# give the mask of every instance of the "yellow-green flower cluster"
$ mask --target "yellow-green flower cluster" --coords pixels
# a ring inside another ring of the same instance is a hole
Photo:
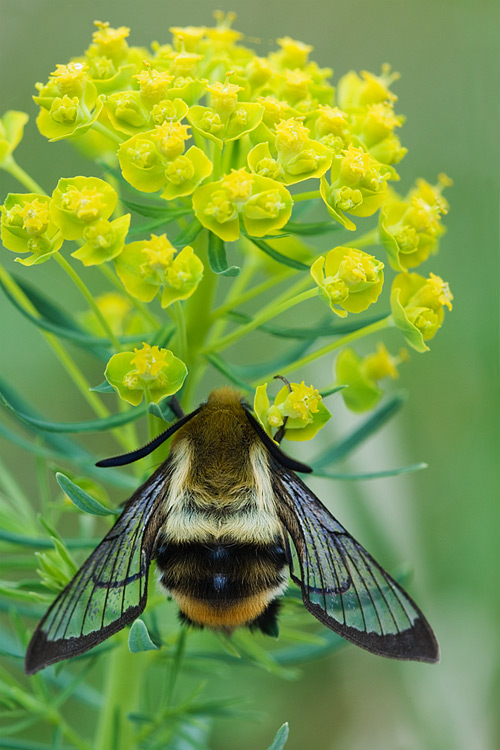
[[[358,313],[364,311],[377,300],[382,290],[384,277],[383,272],[384,264],[365,252],[354,248],[340,246],[331,250],[325,257],[321,256],[312,265],[310,270],[311,275],[318,286],[320,294],[329,305],[332,311],[340,317],[345,317],[348,312]]]
[[[306,386],[303,380],[301,384],[291,383],[282,387],[271,404],[267,391],[267,383],[256,388],[254,400],[254,411],[259,421],[269,436],[273,437],[273,431],[284,427],[283,435],[286,439],[294,441],[302,441],[311,439],[326,423],[332,416],[323,403],[318,390],[312,386]]]
[[[149,345],[144,343],[142,349],[136,349],[132,352],[128,351],[113,355],[107,365],[105,372],[106,379],[120,397],[132,405],[137,406],[145,396],[147,401],[158,403],[164,398],[177,392],[182,386],[187,374],[186,365],[169,350]]]
[[[151,234],[150,239],[133,242],[125,246],[122,252],[115,261],[115,269],[127,292],[143,302],[151,302],[162,287],[161,305],[165,308],[177,300],[187,299],[193,294],[203,275],[203,262],[195,255],[192,247],[187,246],[177,254],[175,249],[168,240],[165,234],[158,236]]]
[[[428,279],[416,273],[402,273],[397,276],[393,283],[391,295],[391,305],[392,315],[396,325],[401,329],[409,345],[419,352],[423,352],[429,350],[425,342],[433,338],[442,324],[444,317],[444,308],[451,310],[453,297],[448,284],[435,274],[431,273]]]
[[[440,175],[438,184],[434,186],[422,179],[417,180],[416,184],[404,199],[394,194],[388,198],[382,207],[379,225],[380,238],[387,252],[390,265],[396,270],[401,271],[416,267],[428,259],[429,255],[437,253],[439,245],[439,238],[446,232],[441,222],[441,216],[447,214],[449,206],[442,194],[443,188],[451,185],[451,180],[445,175]]]
[[[130,223],[130,214],[125,214],[114,220],[109,221],[118,201],[117,192],[104,180],[90,177],[61,178],[51,197],[41,194],[9,194],[2,208],[1,236],[4,246],[11,251],[22,254],[31,253],[28,258],[15,258],[24,265],[40,264],[60,249],[64,240],[78,240],[82,246],[72,254],[86,266],[101,264],[114,258],[121,252]]]
[[[335,365],[335,371],[337,384],[347,386],[340,392],[347,407],[354,412],[362,412],[370,409],[377,405],[383,395],[384,391],[379,385],[379,381],[386,378],[394,379],[399,376],[397,366],[408,359],[407,350],[401,349],[397,358],[391,355],[383,343],[379,342],[376,351],[361,358],[351,347],[344,348],[338,356]]]
[[[386,66],[380,75],[349,73],[339,80],[337,101],[330,68],[321,68],[309,58],[313,47],[287,37],[278,39],[278,49],[263,57],[241,43],[242,34],[231,28],[232,14],[216,13],[216,27],[172,27],[170,43],[153,43],[151,50],[128,45],[129,29],[98,22],[90,46],[83,55],[56,67],[46,84],[37,83],[38,127],[49,139],[70,138],[87,154],[119,163],[124,179],[137,190],[148,193],[159,191],[166,201],[191,196],[199,222],[223,239],[235,239],[240,217],[247,233],[261,237],[282,227],[290,214],[292,199],[286,187],[310,179],[321,180],[321,195],[333,217],[350,230],[356,227],[348,216],[363,217],[375,214],[385,197],[388,179],[398,179],[393,166],[405,153],[395,132],[404,120],[393,109],[396,97],[389,88],[395,77]],[[243,175],[250,188],[234,198],[226,181],[236,181],[234,174]]]

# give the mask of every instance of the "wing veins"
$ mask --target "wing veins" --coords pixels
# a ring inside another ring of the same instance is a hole
[[[371,602],[380,628],[380,632],[384,635],[384,630],[376,604],[369,588],[355,561],[344,545],[342,541],[338,540],[343,548],[345,555],[349,558],[361,581]],[[353,578],[353,588],[357,596],[360,611],[362,616],[364,628],[364,632],[368,632],[366,619],[363,606],[356,585]],[[385,601],[385,600],[378,584],[374,579],[376,585]],[[391,612],[394,623],[397,629],[397,625]]]

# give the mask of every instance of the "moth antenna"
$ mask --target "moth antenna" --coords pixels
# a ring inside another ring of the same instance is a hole
[[[283,423],[275,434],[273,439],[279,444],[282,440],[284,436],[287,422],[288,420],[288,416],[285,416]],[[287,386],[290,394],[292,391],[291,384],[284,376],[280,375],[276,375],[273,379],[279,379],[283,381]]]
[[[292,388],[290,382],[283,376],[278,374],[278,375],[273,376],[273,379],[279,379],[283,381],[286,385],[290,393],[292,392]]]
[[[105,468],[121,466],[129,464],[149,455],[158,447],[174,434],[177,430],[193,418],[200,411],[200,407],[189,414],[184,416],[144,446],[128,453],[102,460],[96,462],[96,467]]]

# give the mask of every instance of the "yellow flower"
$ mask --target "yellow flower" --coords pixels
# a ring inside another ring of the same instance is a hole
[[[398,377],[397,365],[407,360],[408,356],[405,349],[401,350],[398,357],[392,356],[385,347],[380,341],[377,345],[377,351],[361,358],[352,348],[345,347],[338,356],[335,365],[337,384],[345,386],[340,393],[347,407],[353,412],[362,412],[375,407],[384,394],[377,382],[388,377],[394,379]]]
[[[402,331],[409,345],[418,351],[423,352],[429,350],[425,342],[433,338],[442,324],[444,317],[444,306],[451,310],[453,297],[448,284],[440,277],[432,273],[428,279],[415,273],[401,273],[394,280],[391,293],[391,305],[392,315],[395,323]]]
[[[306,386],[304,380],[301,384],[291,383],[281,388],[271,406],[267,392],[267,383],[257,387],[254,400],[254,411],[258,419],[268,434],[272,437],[272,429],[278,428],[285,424],[284,437],[289,440],[300,441],[311,439],[324,425],[330,419],[331,415],[324,405],[318,390],[312,386]]]
[[[173,355],[171,351],[144,343],[142,349],[135,348],[133,352],[123,352],[113,355],[109,361],[105,371],[105,376],[110,384],[122,399],[135,406],[141,402],[145,394],[153,402],[158,403],[167,396],[175,393],[181,388],[187,374],[187,369],[184,363]]]
[[[383,270],[384,264],[363,251],[353,248],[339,246],[330,251],[325,257],[321,256],[312,265],[310,271],[314,280],[318,285],[320,294],[328,303],[333,312],[344,318],[348,312],[360,312],[365,310],[379,298],[383,284]]]

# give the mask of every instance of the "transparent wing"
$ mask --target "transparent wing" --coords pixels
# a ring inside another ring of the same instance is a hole
[[[169,476],[168,463],[164,463],[147,482],[140,487],[128,502],[118,520],[63,591],[58,596],[36,629],[28,647],[25,662],[26,673],[31,674],[53,663],[85,652],[110,636],[138,617],[146,605],[148,569],[154,552],[155,540],[163,518],[159,505],[166,489]]]
[[[272,469],[278,513],[294,544],[300,566],[300,578],[291,570],[292,579],[301,587],[304,605],[323,624],[359,646],[375,653],[393,658],[433,662],[438,660],[438,645],[430,626],[414,602],[368,553],[333,517],[312,492],[295,474],[275,464]]]

